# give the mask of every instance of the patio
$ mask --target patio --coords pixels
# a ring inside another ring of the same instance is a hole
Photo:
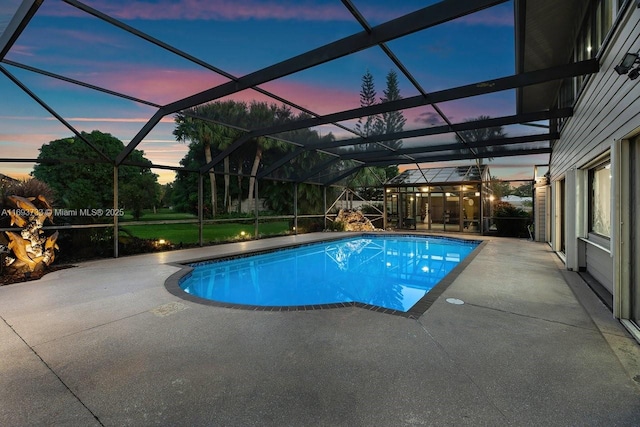
[[[0,425],[214,425],[237,426],[262,425],[386,426],[435,425],[636,426],[640,417],[640,348],[574,272],[566,272],[547,244],[514,239],[489,238],[483,249],[421,318],[409,319],[353,307],[303,312],[261,312],[214,307],[183,300],[166,291],[164,281],[179,269],[172,262],[289,243],[324,239],[326,232],[178,251],[88,262],[49,274],[38,281],[0,287]],[[462,299],[465,305],[447,304],[446,298]]]

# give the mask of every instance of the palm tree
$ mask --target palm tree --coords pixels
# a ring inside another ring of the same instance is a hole
[[[215,136],[215,132],[211,125],[203,120],[197,119],[182,113],[178,113],[175,118],[176,126],[173,133],[177,140],[181,142],[192,141],[202,143],[204,148],[205,160],[208,163],[212,161],[212,154],[211,145]],[[211,196],[212,214],[214,218],[217,211],[217,204],[216,179],[214,171],[210,171],[209,175],[211,190]],[[196,113],[199,107],[195,107],[189,112]]]
[[[285,123],[294,119],[294,117],[290,109],[283,104],[280,108],[274,104],[267,106],[263,103],[251,103],[249,115],[253,123],[258,122],[263,126]],[[265,137],[260,137],[255,140],[255,154],[252,165],[249,179],[248,198],[250,207],[254,196],[255,182],[258,170],[262,161],[264,152],[269,150],[286,151],[291,145],[277,139]],[[301,120],[306,117],[304,113],[295,119]]]
[[[456,137],[457,142],[463,143],[461,142],[467,143],[473,146],[476,143],[484,141],[505,138],[507,135],[501,126],[495,126],[484,128],[474,129],[463,131],[459,131]],[[484,158],[490,161],[494,158],[485,155],[492,151],[492,147],[476,147],[478,154],[485,154]],[[465,120],[465,122],[471,122],[488,120],[491,117],[482,115],[480,117]],[[483,164],[483,158],[481,155],[478,160],[478,164]]]
[[[176,120],[177,126],[173,133],[181,141],[190,140],[202,143],[205,151],[206,162],[210,164],[212,148],[222,152],[243,134],[243,129],[259,129],[294,120],[300,120],[310,117],[304,113],[296,115],[286,106],[254,101],[249,104],[230,100],[228,101],[218,101],[192,108],[177,116]],[[281,135],[282,139],[265,136],[250,139],[223,160],[224,168],[224,211],[228,213],[230,206],[230,183],[231,161],[235,162],[238,185],[238,198],[241,202],[243,194],[243,172],[249,168],[248,200],[251,204],[254,197],[255,181],[265,153],[268,152],[270,158],[276,158],[294,147],[283,140],[314,143],[323,140],[333,140],[333,135],[319,136],[316,132],[309,129],[301,129]],[[300,168],[297,164],[308,157],[308,153],[292,161],[289,167]],[[215,192],[215,174],[210,172],[212,184],[212,199]],[[229,123],[227,127],[219,123]],[[298,170],[309,170],[304,168]]]
[[[226,126],[219,123],[227,123],[240,127],[246,124],[247,106],[244,102],[228,101],[219,101],[190,108],[183,113],[179,113],[176,117],[177,125],[174,134],[178,140],[183,141],[189,140],[203,143],[205,154],[205,160],[208,165],[212,160],[212,146],[219,151],[223,151],[231,145],[243,132],[237,128]],[[230,159],[228,155],[223,161],[224,173],[224,211],[228,212],[230,205]],[[212,169],[209,173],[211,184],[213,213],[217,212],[217,198],[215,185],[216,181],[215,173]]]

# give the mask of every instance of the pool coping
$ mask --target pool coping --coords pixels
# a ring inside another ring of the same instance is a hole
[[[334,236],[316,241],[302,243],[298,242],[282,243],[269,247],[237,251],[216,255],[167,263],[180,269],[165,280],[165,287],[169,293],[182,299],[199,304],[218,307],[253,311],[284,312],[308,311],[352,307],[356,307],[380,313],[389,314],[412,319],[416,319],[423,315],[442,294],[455,280],[483,248],[487,244],[487,240],[469,239],[437,235],[427,235],[440,239],[459,240],[479,242],[479,244],[435,286],[430,290],[406,312],[358,302],[352,302],[321,304],[285,306],[262,306],[223,302],[211,300],[189,294],[180,287],[180,282],[195,269],[189,265],[212,261],[245,257],[285,249],[345,239],[352,237],[372,235],[417,236],[425,236],[425,234],[413,233],[363,232],[346,235]]]

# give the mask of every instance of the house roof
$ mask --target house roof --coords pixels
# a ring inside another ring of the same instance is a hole
[[[474,182],[478,182],[489,179],[490,174],[488,165],[478,165],[476,166],[446,167],[436,168],[429,168],[411,169],[403,171],[402,173],[388,181],[384,186],[402,186],[428,184],[435,184],[439,185],[446,184],[454,184]]]
[[[538,0],[534,1],[516,1],[516,73],[527,73],[537,70],[541,70],[564,65],[573,62],[571,57],[578,30],[587,10],[589,0]],[[517,91],[518,113],[524,113],[552,108],[559,90],[562,80],[557,79],[521,87]]]

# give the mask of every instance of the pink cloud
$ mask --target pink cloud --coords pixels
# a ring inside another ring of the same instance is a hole
[[[83,75],[75,75],[77,79],[124,94],[162,105],[172,102],[226,82],[227,79],[212,72],[204,70],[196,70],[149,68],[135,67],[119,64],[119,67],[111,67]]]
[[[21,57],[32,57],[37,56],[41,61],[44,55],[49,55],[56,49],[64,49],[68,53],[62,57],[50,57],[47,59],[49,63],[61,62],[65,64],[71,63],[82,49],[87,49],[91,52],[98,52],[95,50],[105,48],[122,50],[131,49],[131,40],[125,37],[124,33],[117,33],[109,34],[85,31],[68,28],[50,28],[46,30],[46,35],[37,31],[26,31],[24,35],[20,38],[21,43],[13,45],[7,57],[15,55]],[[68,50],[70,44],[74,44],[75,48],[69,53]]]
[[[305,2],[289,0],[285,2],[273,0],[269,1],[251,0],[241,2],[230,0],[160,0],[155,2],[145,1],[132,2],[124,0],[96,0],[86,3],[95,9],[119,19],[131,20],[135,19],[154,20],[200,20],[223,21],[266,20],[325,21],[350,21],[354,19],[345,7],[337,3],[315,5]],[[484,11],[464,17],[456,21],[470,25],[513,25],[513,14],[505,8],[491,8]],[[386,21],[413,11],[419,7],[405,8],[401,2],[391,7],[362,5],[361,13],[372,23]],[[43,13],[52,16],[83,16],[82,12],[72,7],[43,8]]]
[[[346,91],[342,88],[336,87],[319,86],[292,81],[274,81],[260,86],[261,87],[318,114],[323,115],[335,112],[359,107],[359,93],[357,89],[353,91]]]
[[[64,137],[54,133],[26,133],[6,133],[0,134],[0,147],[4,157],[19,158],[36,158],[39,153],[39,149],[43,144]]]
[[[30,46],[18,44],[14,44],[11,49],[11,54],[13,54],[24,57],[26,56],[28,57],[32,57],[36,55],[35,50],[37,49],[33,46]]]
[[[510,8],[498,6],[491,8],[469,15],[463,17],[451,22],[469,25],[513,26],[513,14]],[[360,10],[369,23],[374,26],[378,23],[384,22],[410,13],[420,9],[428,5],[412,6],[408,5],[403,2],[395,2],[391,8],[372,5],[363,4]]]
[[[50,36],[50,40],[56,40],[60,41],[66,45],[68,45],[70,39],[75,42],[80,41],[84,43],[95,45],[105,45],[118,48],[127,48],[128,44],[124,41],[117,43],[118,38],[112,35],[107,35],[90,32],[71,29],[59,29],[57,28],[48,30],[48,35]]]
[[[312,6],[305,2],[252,1],[241,2],[226,0],[211,1],[207,0],[182,0],[178,1],[162,0],[153,3],[149,2],[137,2],[105,0],[97,0],[90,3],[93,8],[119,19],[172,20],[176,19],[187,20],[246,20],[255,19],[262,20],[266,19],[285,20],[316,21],[348,20],[352,19],[350,14],[339,4],[316,5]],[[72,8],[47,9],[47,14],[54,16],[77,16],[77,11]]]
[[[104,122],[113,123],[147,123],[150,118],[140,118],[114,117],[72,117],[64,119],[70,122],[85,122],[100,123]],[[175,121],[169,117],[165,117],[159,121],[161,122],[168,123],[172,123]],[[52,118],[48,120],[56,120],[58,119]]]
[[[91,73],[86,75],[76,75],[75,78],[128,95],[133,96],[163,105],[227,82],[227,79],[207,70],[190,70],[143,68],[137,67],[131,70],[127,65]],[[260,86],[261,88],[319,114],[327,114],[333,112],[359,107],[359,95],[357,91],[349,92],[337,87],[331,88],[301,83],[294,81],[273,81]],[[224,98],[247,102],[255,101],[280,104],[279,102],[254,90],[245,90]],[[127,120],[138,120],[133,118]]]

